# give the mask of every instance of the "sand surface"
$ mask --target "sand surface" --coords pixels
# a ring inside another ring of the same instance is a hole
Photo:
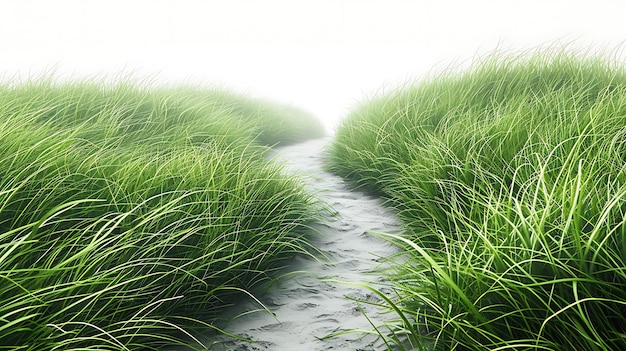
[[[369,230],[398,233],[400,224],[392,210],[384,208],[381,200],[357,191],[350,191],[348,185],[342,179],[322,170],[323,148],[330,139],[319,139],[294,145],[278,148],[276,156],[285,162],[287,172],[292,172],[304,177],[311,191],[333,208],[337,213],[315,228],[321,233],[312,237],[312,243],[327,256],[327,260],[322,262],[306,257],[297,257],[292,268],[297,271],[271,288],[261,300],[275,315],[262,311],[239,316],[224,327],[225,331],[256,341],[252,343],[224,338],[210,349],[239,351],[266,350],[278,351],[349,350],[386,350],[385,344],[376,335],[361,333],[350,333],[322,340],[327,335],[353,329],[373,329],[360,310],[359,306],[367,312],[368,317],[378,324],[394,316],[380,314],[371,305],[359,304],[348,297],[375,301],[374,294],[361,287],[324,281],[330,279],[351,282],[381,281],[380,274],[372,274],[382,262],[381,258],[393,255],[398,250],[387,242],[365,232]],[[259,305],[252,301],[243,301],[228,313],[235,315],[242,311],[259,309]]]

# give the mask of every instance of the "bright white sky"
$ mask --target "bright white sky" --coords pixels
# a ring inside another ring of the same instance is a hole
[[[140,77],[156,75],[158,81],[217,84],[277,101],[294,104],[315,114],[331,127],[358,103],[381,89],[417,78],[435,68],[469,61],[478,54],[485,54],[498,48],[515,51],[553,43],[574,41],[578,48],[614,49],[626,40],[626,2],[602,0],[587,1],[441,0],[203,0],[40,0],[0,0],[0,73],[6,77],[36,75],[54,69],[58,75],[77,77],[102,73],[136,72]]]

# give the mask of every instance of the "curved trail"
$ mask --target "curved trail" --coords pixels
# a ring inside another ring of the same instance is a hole
[[[219,350],[239,351],[268,350],[276,351],[355,350],[386,350],[384,343],[375,335],[360,333],[348,333],[322,340],[326,335],[353,329],[373,330],[359,308],[364,309],[376,325],[385,320],[370,305],[358,304],[346,296],[362,300],[376,299],[368,290],[350,285],[324,281],[330,279],[355,283],[381,280],[378,276],[371,274],[379,265],[382,257],[387,257],[396,253],[397,249],[385,241],[364,232],[372,230],[394,233],[399,231],[400,223],[391,210],[383,208],[381,200],[357,191],[351,191],[342,179],[323,170],[322,166],[323,148],[330,139],[318,139],[294,145],[278,148],[276,157],[284,161],[287,171],[303,176],[311,191],[338,212],[315,228],[322,233],[313,235],[310,242],[328,257],[328,262],[320,262],[307,257],[297,257],[292,268],[297,271],[273,288],[261,300],[275,315],[262,311],[238,317],[229,325],[225,327],[225,331],[256,341],[252,343],[228,339],[215,347]],[[259,306],[250,301],[239,305],[236,309],[240,311],[259,309]]]

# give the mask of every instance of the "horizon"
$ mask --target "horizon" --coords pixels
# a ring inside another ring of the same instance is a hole
[[[0,40],[5,51],[0,59],[0,73],[4,78],[37,76],[51,72],[61,78],[126,75],[151,78],[160,83],[187,83],[221,87],[301,108],[317,116],[330,131],[358,104],[381,92],[422,78],[428,74],[450,66],[462,66],[493,51],[513,52],[562,45],[584,50],[618,52],[626,39],[626,28],[620,25],[622,11],[626,6],[605,1],[576,6],[564,1],[531,1],[523,4],[503,3],[487,0],[469,2],[453,1],[350,0],[334,1],[253,1],[249,0],[217,1],[170,0],[90,1],[69,0],[50,2],[38,0],[10,0],[0,3]]]

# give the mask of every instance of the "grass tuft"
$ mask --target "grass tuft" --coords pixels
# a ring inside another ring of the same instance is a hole
[[[398,297],[387,305],[403,315],[397,322],[409,339],[437,350],[616,350],[626,349],[626,193],[625,180],[626,70],[619,62],[600,56],[584,56],[564,50],[541,50],[527,54],[489,57],[464,72],[445,72],[422,83],[396,90],[362,105],[350,115],[339,129],[328,160],[330,169],[363,187],[385,195],[398,210],[408,232],[405,237],[388,237],[404,249],[407,257],[397,262],[391,277]]]
[[[93,81],[61,83],[43,79],[19,84],[9,83],[0,86],[0,302],[0,349],[23,350],[158,350],[177,345],[195,349],[205,349],[198,337],[203,329],[218,329],[213,324],[224,307],[269,279],[291,254],[308,252],[305,234],[310,223],[317,220],[316,203],[299,179],[285,175],[280,165],[267,161],[268,146],[317,136],[323,130],[321,124],[302,112],[223,91],[188,87],[158,88],[126,82],[110,84]]]

